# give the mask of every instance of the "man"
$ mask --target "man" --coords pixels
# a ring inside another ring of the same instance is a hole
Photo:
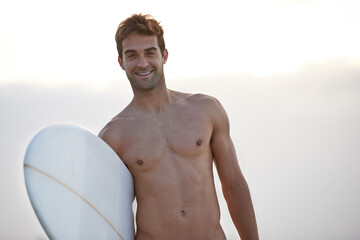
[[[222,185],[223,192],[233,221],[242,239],[258,239],[257,227],[253,208],[248,187],[239,167],[234,147],[229,135],[229,122],[225,111],[218,101],[212,97],[199,94],[188,94],[170,90],[166,87],[163,66],[167,61],[168,54],[163,37],[163,30],[157,21],[150,16],[141,14],[131,16],[120,24],[116,34],[117,49],[119,54],[118,61],[121,67],[125,71],[135,95],[129,105],[109,122],[98,135],[110,145],[126,165],[133,176],[137,206],[136,221],[137,225],[136,240],[222,240],[227,239],[220,224],[220,212],[214,185],[212,166],[215,163]]]

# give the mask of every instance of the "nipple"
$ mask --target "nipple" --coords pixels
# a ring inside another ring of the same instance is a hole
[[[141,160],[137,160],[137,164],[140,165],[144,164],[143,163],[143,161]]]
[[[203,143],[201,142],[203,141],[199,140],[195,143],[199,146]]]

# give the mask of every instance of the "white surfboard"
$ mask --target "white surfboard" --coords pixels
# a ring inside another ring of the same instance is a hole
[[[117,155],[103,140],[84,129],[71,125],[55,125],[44,129],[35,136],[29,145],[25,156],[24,167],[25,181],[29,197],[36,214],[40,222],[50,239],[70,240],[97,239],[105,239],[134,240],[134,224],[132,206],[134,195],[133,179],[129,171]]]

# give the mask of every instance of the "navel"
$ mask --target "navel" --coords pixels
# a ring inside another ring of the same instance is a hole
[[[199,140],[195,143],[199,146],[203,143],[201,142],[203,141]]]
[[[180,213],[182,217],[185,217],[185,211],[183,209]]]
[[[143,161],[141,160],[137,160],[137,164],[140,165],[144,164],[143,163]]]

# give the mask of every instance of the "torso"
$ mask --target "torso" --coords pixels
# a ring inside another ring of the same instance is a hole
[[[135,192],[138,206],[136,218],[137,226],[136,240],[159,239],[183,239],[224,240],[225,236],[220,225],[220,213],[214,185],[212,168],[213,158],[211,150],[212,123],[205,97],[200,95],[189,95],[177,93],[177,100],[169,104],[159,113],[149,113],[137,111],[130,105],[116,117],[112,121],[110,127],[119,137],[116,145],[111,145],[127,166],[134,178]]]

